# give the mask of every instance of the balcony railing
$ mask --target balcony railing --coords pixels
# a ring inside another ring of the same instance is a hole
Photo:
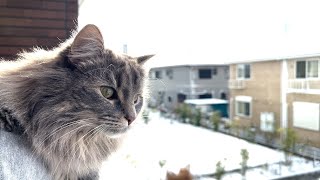
[[[243,80],[229,80],[229,88],[232,89],[244,89],[245,87],[245,81]]]
[[[320,79],[289,79],[288,84],[288,88],[289,92],[293,92],[308,93],[314,93],[319,94],[320,92]]]

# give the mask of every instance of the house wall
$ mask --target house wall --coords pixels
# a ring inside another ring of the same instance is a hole
[[[320,132],[316,130],[312,130],[304,128],[299,127],[295,127],[293,124],[294,117],[293,116],[294,112],[293,111],[293,103],[296,102],[301,102],[314,103],[319,104],[320,102],[320,94],[316,94],[308,93],[308,91],[300,92],[293,92],[287,93],[288,113],[288,125],[291,129],[292,127],[298,135],[299,141],[301,143],[308,144],[313,146],[320,147]],[[314,59],[319,59],[319,57],[308,57],[304,58],[300,58],[292,59],[287,61],[288,69],[288,75],[289,79],[295,79],[296,67],[296,61],[300,61]],[[318,77],[318,79],[314,79],[311,81],[315,84],[320,84],[320,80]],[[313,86],[313,88],[320,89],[320,86]]]
[[[198,98],[199,93],[205,93],[205,92],[213,94],[215,98],[220,98],[221,92],[225,92],[228,97],[228,87],[227,83],[229,74],[229,70],[228,66],[174,66],[172,67],[168,67],[154,68],[150,70],[151,77],[150,86],[150,90],[151,98],[158,99],[159,92],[166,92],[163,96],[163,101],[166,107],[172,109],[177,106],[178,101],[177,97],[178,93],[181,93],[187,95],[187,99],[191,99]],[[217,68],[217,74],[210,79],[199,79],[198,72],[200,68]],[[162,71],[162,79],[155,79],[155,71]],[[173,71],[173,77],[171,80],[166,74],[166,70],[170,70],[169,69]],[[173,101],[169,102],[168,100],[169,95]]]
[[[150,70],[151,77],[149,78],[150,84],[150,89],[149,87],[151,97],[149,98],[156,100],[158,105],[159,104],[164,103],[168,107],[174,107],[177,102],[177,95],[178,93],[182,93],[186,94],[191,91],[190,90],[190,67],[170,67],[166,68],[154,68]],[[160,71],[162,75],[162,79],[156,79],[154,75],[155,71]],[[173,77],[171,80],[166,74],[166,70],[170,70],[169,69],[173,71]],[[168,100],[169,95],[173,101],[169,102]],[[161,95],[160,92],[164,92],[163,97],[158,97]]]
[[[193,67],[192,70],[193,75],[194,87],[195,91],[198,92],[205,91],[212,94],[213,98],[221,98],[221,92],[226,93],[227,97],[229,96],[228,82],[229,76],[229,67],[227,66],[214,66],[212,67]],[[217,74],[213,75],[211,79],[200,79],[198,75],[199,68],[200,69],[206,69],[209,68],[216,68],[217,70]],[[196,94],[193,98],[197,98]]]
[[[0,56],[6,59],[14,58],[16,53],[20,52],[23,49],[29,49],[36,46],[50,48],[56,45],[70,36],[70,31],[76,27],[78,14],[78,4],[77,0],[4,0],[0,0]]]
[[[253,125],[259,128],[260,126],[260,112],[273,112],[276,127],[280,127],[281,109],[281,95],[280,97],[281,89],[280,79],[281,75],[281,61],[265,61],[263,62],[257,62],[251,63],[251,72],[250,79],[243,80],[246,86],[242,89],[230,89],[230,96],[231,120],[238,120],[242,126],[249,126]],[[236,109],[235,100],[236,96],[248,96],[252,97],[251,108],[251,116],[247,117],[236,115]],[[230,80],[236,80],[237,68],[237,64],[232,64],[230,67]]]
[[[320,103],[320,95],[310,94],[303,94],[295,93],[291,93],[287,95],[288,109],[288,125],[291,129],[292,127],[298,135],[299,141],[301,143],[308,143],[311,145],[318,147],[320,147],[320,132],[315,130],[311,130],[303,128],[295,127],[293,125],[293,102],[305,102],[316,103]]]

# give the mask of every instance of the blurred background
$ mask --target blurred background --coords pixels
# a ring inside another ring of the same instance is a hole
[[[15,58],[17,52],[37,46],[50,49],[70,37],[72,30],[79,29],[90,23],[98,26],[103,34],[106,48],[133,56],[156,54],[146,65],[149,70],[149,96],[146,108],[130,133],[122,149],[106,162],[101,171],[101,179],[166,179],[170,180],[213,179],[318,179],[320,175],[320,72],[320,20],[319,1],[285,0],[256,1],[252,0],[203,0],[199,1],[191,0],[54,0],[0,0],[0,57],[10,60]]]

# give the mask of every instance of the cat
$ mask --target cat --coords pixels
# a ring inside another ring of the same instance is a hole
[[[192,174],[190,172],[190,165],[189,165],[184,168],[182,168],[180,169],[178,174],[176,174],[172,172],[167,172],[166,176],[166,180],[192,180],[193,178],[192,179]]]
[[[25,138],[35,156],[40,158],[54,180],[78,180],[83,179],[92,180],[100,178],[98,172],[102,162],[118,149],[125,133],[130,129],[131,125],[143,107],[145,82],[147,78],[147,71],[143,64],[154,55],[148,55],[134,58],[127,55],[117,55],[112,51],[105,48],[103,38],[97,26],[90,24],[84,27],[75,37],[63,43],[58,47],[48,51],[39,48],[31,52],[24,52],[20,54],[16,61],[0,61],[0,119],[0,129],[18,133],[21,137]]]

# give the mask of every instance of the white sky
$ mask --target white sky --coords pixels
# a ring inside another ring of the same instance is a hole
[[[316,0],[218,0],[94,0],[85,0],[80,8],[79,23],[80,28],[89,23],[96,24],[101,30],[104,36],[106,47],[122,53],[123,44],[128,44],[128,54],[136,56],[148,54],[157,54],[149,64],[151,66],[160,66],[180,64],[195,64],[226,63],[231,61],[257,59],[320,53],[320,1]]]

